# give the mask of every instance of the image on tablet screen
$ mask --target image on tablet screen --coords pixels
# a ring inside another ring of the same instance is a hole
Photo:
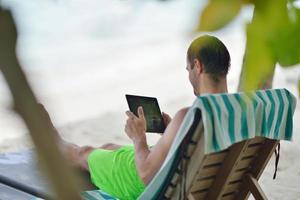
[[[137,116],[138,116],[137,111],[138,106],[142,106],[146,120],[147,124],[147,132],[152,132],[163,133],[165,129],[165,128],[162,117],[156,98],[135,96],[130,95],[126,96],[129,106],[130,110]]]

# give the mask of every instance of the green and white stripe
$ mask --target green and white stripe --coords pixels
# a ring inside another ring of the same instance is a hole
[[[115,198],[104,192],[100,190],[92,190],[90,191],[86,191],[81,193],[81,195],[84,199],[89,200],[119,200]]]
[[[101,190],[89,190],[91,191],[87,191],[81,192],[81,197],[86,200],[117,200],[119,199],[115,198]],[[45,199],[37,198],[33,198],[31,199],[29,200],[43,200]]]
[[[271,89],[269,90],[262,90],[250,93],[218,94],[199,96],[195,101],[193,107],[197,107],[201,109],[204,124],[205,144],[205,149],[206,153],[213,153],[224,149],[237,142],[257,136],[261,136],[273,139],[286,140],[292,140],[292,135],[293,123],[292,119],[296,104],[296,99],[287,89]]]

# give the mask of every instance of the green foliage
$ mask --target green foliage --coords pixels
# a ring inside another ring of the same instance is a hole
[[[200,18],[200,22],[197,28],[198,31],[214,31],[223,27],[226,25],[236,17],[239,12],[242,5],[242,2],[239,0],[211,0],[209,3],[202,12],[202,14]]]
[[[238,0],[210,0],[200,17],[200,22],[197,29],[203,31],[212,31],[220,29],[229,23],[239,12],[244,3],[252,3],[255,7],[252,22],[248,24],[246,32],[247,36],[247,41],[242,72],[241,76],[240,85],[243,90],[254,90],[263,86],[265,81],[273,76],[276,63],[278,63],[283,67],[293,66],[300,63],[300,10],[293,5],[293,2],[286,0],[267,0],[263,1],[257,0],[246,1]]]
[[[273,44],[277,42],[277,31],[284,25],[287,20],[288,16],[284,9],[285,0],[278,0],[276,4],[275,4],[270,1],[266,1],[263,3],[259,2],[255,9],[252,22],[247,26],[247,41],[242,73],[241,81],[240,85],[243,90],[254,90],[263,86],[265,81],[273,75],[275,68],[276,61],[276,57],[273,52]],[[273,20],[275,16],[278,20]]]
[[[274,58],[270,52],[270,47],[266,39],[261,32],[256,31],[257,27],[261,24],[249,24],[247,28],[247,40],[246,49],[244,57],[243,70],[240,84],[242,88],[246,91],[253,90],[257,88],[261,88],[264,83],[263,81],[269,78],[273,74],[275,66]]]
[[[300,36],[299,38],[300,30],[300,10],[294,7],[293,4],[289,4],[290,9],[289,7],[290,18],[286,19],[283,24],[279,27],[277,31],[278,31],[277,37],[274,37],[273,42],[273,52],[276,57],[277,60],[282,67],[285,67],[297,64],[300,62]]]
[[[298,95],[300,98],[300,78],[299,76],[298,83]]]

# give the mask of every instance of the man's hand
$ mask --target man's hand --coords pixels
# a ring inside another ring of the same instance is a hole
[[[164,121],[165,126],[166,128],[171,121],[173,119],[166,113],[162,112],[163,121]]]
[[[125,126],[125,131],[126,133],[129,137],[131,139],[134,141],[141,141],[146,139],[146,134],[145,136],[146,130],[146,121],[144,115],[143,109],[140,105],[140,107],[138,107],[138,117],[133,114],[132,112],[128,111],[126,111],[126,115],[128,116],[127,122]]]
[[[133,142],[135,151],[135,161],[138,173],[144,184],[148,184],[150,182],[149,175],[149,162],[147,162],[148,155],[150,154],[150,151],[147,144],[145,131],[146,133],[146,121],[144,115],[143,109],[142,107],[138,107],[138,117],[133,114],[132,112],[128,111],[126,111],[126,115],[128,116],[127,122],[125,127],[125,131],[129,137]]]

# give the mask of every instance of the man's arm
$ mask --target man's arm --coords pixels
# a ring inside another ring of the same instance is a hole
[[[169,124],[166,129],[164,133],[155,146],[150,151],[147,144],[145,132],[146,130],[146,123],[143,112],[141,106],[138,110],[138,118],[132,113],[128,111],[126,113],[128,117],[127,123],[125,127],[125,131],[132,140],[134,145],[135,151],[135,160],[139,176],[140,176],[143,181],[146,185],[151,181],[163,163],[168,153],[177,132],[179,128],[188,109],[189,108],[185,108],[178,111],[173,119]]]
[[[126,113],[128,117],[127,122],[125,126],[125,131],[129,137],[133,142],[135,150],[135,161],[138,172],[139,175],[145,184],[146,184],[145,177],[147,171],[147,167],[145,166],[145,162],[147,158],[150,153],[150,151],[147,144],[145,132],[146,132],[146,120],[145,120],[143,111],[142,107],[138,107],[138,117],[135,116],[132,112],[128,111]]]

